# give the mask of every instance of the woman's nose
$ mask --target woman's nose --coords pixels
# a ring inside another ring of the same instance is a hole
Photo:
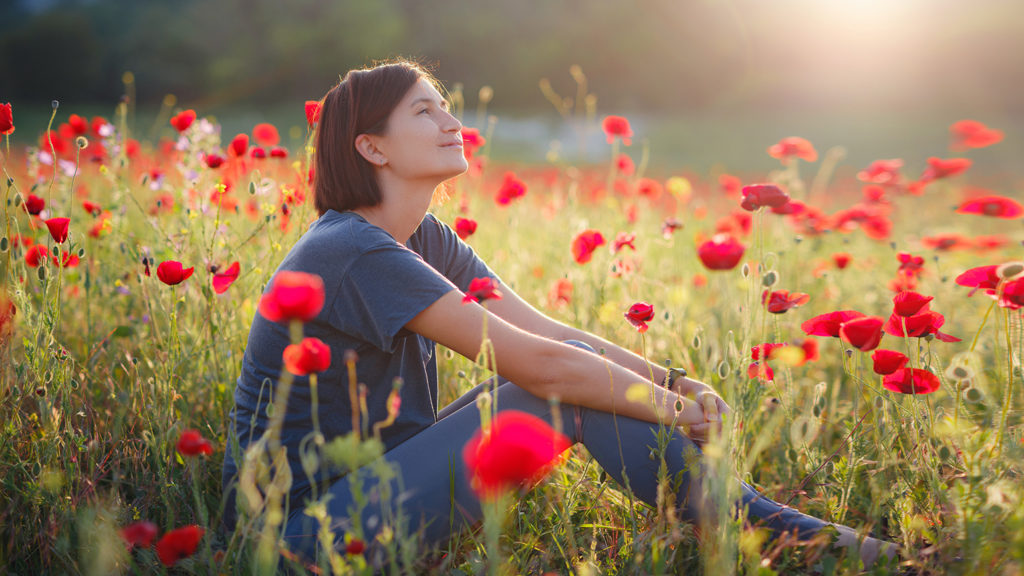
[[[450,132],[457,132],[462,130],[463,126],[459,119],[453,115],[449,112],[446,112],[447,116],[449,117],[443,129]]]

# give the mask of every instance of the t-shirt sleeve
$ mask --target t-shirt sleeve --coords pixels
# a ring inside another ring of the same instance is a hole
[[[466,243],[446,224],[435,218],[432,214],[428,214],[422,225],[420,240],[422,244],[421,251],[425,260],[447,278],[457,287],[464,292],[474,278],[492,277],[500,282],[500,278],[476,253],[471,246]]]
[[[395,351],[395,337],[407,322],[456,287],[429,265],[415,252],[396,244],[373,248],[365,252],[356,259],[341,280],[336,298],[331,306],[329,321],[336,328],[388,352]]]

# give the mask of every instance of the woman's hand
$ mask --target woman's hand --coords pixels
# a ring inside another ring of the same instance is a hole
[[[684,396],[691,395],[704,412],[704,423],[691,425],[687,428],[687,435],[700,445],[706,442],[710,433],[713,429],[716,435],[721,434],[723,415],[732,412],[731,408],[712,387],[705,383],[685,377],[680,377],[673,382],[672,388],[676,393]]]

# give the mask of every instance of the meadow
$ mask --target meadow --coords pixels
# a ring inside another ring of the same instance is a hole
[[[599,163],[571,162],[553,149],[544,163],[493,162],[498,121],[466,132],[471,171],[446,184],[434,207],[517,293],[551,316],[623,344],[655,361],[683,367],[718,390],[733,408],[722,435],[704,447],[707,464],[805,512],[897,542],[906,549],[899,566],[877,566],[875,574],[1024,574],[1024,431],[1022,427],[1024,258],[1019,185],[1003,174],[979,171],[1005,138],[998,128],[971,122],[935,127],[941,158],[915,148],[862,165],[845,165],[842,153],[796,137],[759,143],[775,168],[761,171],[738,165],[699,171],[652,161],[645,135],[591,111],[572,120],[600,137]],[[132,125],[130,108],[122,103],[111,117],[83,117],[54,105],[51,127],[21,123],[16,109],[5,111],[16,130],[3,136],[4,220],[0,249],[0,562],[7,574],[274,573],[280,559],[300,570],[275,534],[282,508],[272,495],[288,481],[254,458],[252,516],[230,539],[218,527],[225,507],[219,483],[235,380],[259,298],[278,263],[317,215],[312,203],[309,140],[314,124],[298,102],[293,122],[307,125],[302,146],[284,147],[277,127],[260,123],[237,134],[183,108],[168,109],[156,130]],[[638,502],[601,471],[581,446],[574,446],[543,483],[443,549],[421,554],[398,531],[384,533],[394,573],[715,574],[856,574],[856,556],[768,541],[721,511],[717,528],[698,537],[665,502],[655,509]],[[475,362],[439,350],[442,407],[488,375]],[[354,466],[372,459],[379,447],[369,440],[328,438],[321,457]],[[310,573],[371,573],[359,543],[351,541]],[[623,315],[637,301],[654,306],[647,332],[640,333]],[[468,120],[474,112],[456,91],[454,108]],[[737,489],[728,482],[705,488],[721,496]]]

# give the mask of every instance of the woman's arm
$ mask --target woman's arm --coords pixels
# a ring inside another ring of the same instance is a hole
[[[501,288],[503,299],[488,304],[488,309],[507,322],[526,331],[557,341],[576,340],[586,343],[596,350],[603,350],[608,359],[647,379],[659,384],[664,382],[668,372],[666,368],[654,363],[646,362],[642,356],[588,332],[564,324],[547,316],[519,297],[511,288],[502,283]],[[729,413],[731,409],[712,387],[700,381],[687,377],[678,377],[672,384],[672,390],[681,395],[694,395],[698,402],[703,407],[706,398],[714,401],[707,405],[709,420],[714,421],[716,416],[721,413]]]
[[[687,426],[689,436],[701,439],[709,428],[702,409],[696,402],[650,383],[648,376],[636,373],[616,363],[584,350],[514,326],[475,303],[462,304],[462,293],[453,290],[420,313],[406,324],[406,328],[433,340],[469,358],[476,358],[482,343],[484,318],[487,317],[487,337],[493,344],[497,373],[537,396],[544,398],[558,397],[560,401],[653,422]],[[627,400],[627,390],[636,385],[645,386],[644,402]]]

